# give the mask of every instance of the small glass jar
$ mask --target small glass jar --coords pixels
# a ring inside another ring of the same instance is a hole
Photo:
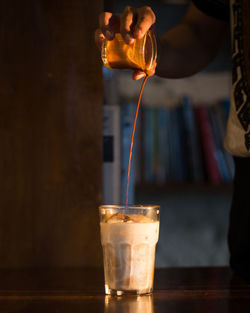
[[[135,39],[132,44],[126,44],[123,39],[120,33],[116,33],[114,39],[110,41],[105,38],[102,44],[101,55],[103,63],[106,67],[113,69],[136,69],[144,71],[149,76],[153,74],[157,56],[157,45],[155,36],[153,31],[149,30],[142,39]]]

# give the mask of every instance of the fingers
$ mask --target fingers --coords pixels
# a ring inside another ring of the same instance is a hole
[[[101,29],[97,29],[95,32],[95,40],[96,44],[99,49],[100,51],[101,49],[102,43],[104,39],[105,38],[103,33],[102,33]]]
[[[95,42],[99,49],[101,49],[102,43],[104,39],[110,40],[114,39],[115,33],[119,32],[120,30],[120,15],[118,14],[113,14],[109,12],[104,12],[99,15],[99,27],[95,32]]]
[[[153,76],[155,73],[157,64],[155,59],[150,67],[151,68],[144,71],[138,70],[136,70],[134,71],[132,77],[134,80],[138,80],[145,77],[146,75],[149,76]]]
[[[133,43],[134,39],[137,38],[142,38],[156,20],[155,15],[151,8],[147,6],[140,8],[135,8],[128,6],[127,6],[121,16],[120,25],[120,32],[122,35],[126,43],[129,44]]]
[[[135,9],[134,9],[128,5],[123,12],[121,16],[120,25],[120,32],[124,40],[127,44],[132,44],[134,41],[134,39],[132,35],[132,27],[135,17]]]
[[[109,12],[104,12],[99,15],[99,26],[103,34],[108,40],[112,40],[114,38],[115,34],[115,33],[120,31],[120,16],[117,14],[113,14]]]
[[[109,22],[112,16],[112,13],[108,12],[104,12],[100,14],[99,19],[99,25],[101,30],[103,34],[108,40],[112,40],[114,36],[114,34],[110,28]]]
[[[155,22],[156,18],[155,19],[155,15],[151,8],[147,6],[137,9],[137,15],[138,13],[137,20],[134,31],[133,32],[134,37],[137,38],[141,39],[149,29]]]
[[[131,44],[135,41],[133,39],[142,38],[149,29],[155,22],[155,15],[151,8],[147,6],[140,8],[136,8],[127,6],[122,14],[114,14],[110,12],[104,12],[100,14],[99,19],[99,26],[104,36],[109,40],[114,39],[115,33],[120,32],[124,40],[127,44]]]

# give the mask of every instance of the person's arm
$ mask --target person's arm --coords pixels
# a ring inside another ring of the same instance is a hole
[[[156,70],[156,74],[162,77],[169,78],[179,78],[191,75],[203,69],[213,58],[216,54],[219,48],[227,26],[227,23],[215,19],[206,15],[191,4],[181,24],[166,32],[158,41],[158,54]],[[109,41],[113,39],[116,32],[120,32],[127,44],[131,44],[136,38],[141,38],[155,22],[155,15],[150,7],[137,8],[127,7],[122,14],[113,14],[109,12],[102,13],[99,18],[99,23],[100,27],[95,34],[96,43],[99,47],[105,36]],[[140,71],[135,71],[133,75],[133,79],[139,79],[146,75]]]
[[[216,55],[219,49],[228,25],[227,23],[208,16],[199,10],[192,4],[191,4],[181,24],[168,31],[162,36],[160,37],[158,45],[159,55],[158,62],[156,70],[156,74],[162,77],[169,78],[179,78],[191,75],[198,72],[211,62]]]

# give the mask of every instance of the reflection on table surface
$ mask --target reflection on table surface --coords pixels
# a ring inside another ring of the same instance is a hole
[[[105,296],[105,308],[104,312],[107,313],[154,313],[153,294],[148,294],[150,295],[140,295],[142,296],[134,295],[128,295],[119,297],[111,296]]]
[[[104,296],[104,285],[103,268],[62,269],[4,270],[0,270],[0,312],[9,313],[123,313],[218,313],[250,313],[250,285],[232,273],[231,269],[224,267],[209,267],[207,268],[178,268],[156,269],[155,276],[154,291],[152,295],[136,296],[138,295]]]

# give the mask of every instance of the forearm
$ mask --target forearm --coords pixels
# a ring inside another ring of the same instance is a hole
[[[200,71],[210,62],[214,55],[205,51],[195,37],[191,29],[187,26],[182,24],[177,26],[173,29],[169,31],[165,34],[159,39],[158,48],[158,60],[156,70],[156,75],[167,78],[179,78],[189,76]]]
[[[182,23],[167,32],[159,38],[158,45],[158,51],[159,55],[156,70],[156,75],[167,78],[179,78],[189,76],[202,70],[207,65],[208,65],[218,52],[227,27],[226,23],[216,20],[204,15],[193,6],[192,5]]]
[[[191,75],[203,69],[213,58],[216,54],[219,48],[226,29],[228,25],[224,22],[218,20],[208,16],[196,8],[192,1],[181,24],[166,33],[160,38],[158,46],[158,56],[156,64],[154,63],[152,67],[152,75],[154,74],[156,65],[156,74],[166,78],[178,78]],[[120,33],[127,44],[131,44],[137,39],[141,39],[155,22],[156,18],[154,13],[151,8],[147,6],[140,8],[135,8],[127,6],[121,14],[115,14],[108,12],[103,12],[99,17],[99,24],[100,28],[95,31],[95,39],[99,49],[105,37],[108,40],[113,40],[116,33]],[[133,72],[133,79],[139,79],[147,75],[140,68]]]

